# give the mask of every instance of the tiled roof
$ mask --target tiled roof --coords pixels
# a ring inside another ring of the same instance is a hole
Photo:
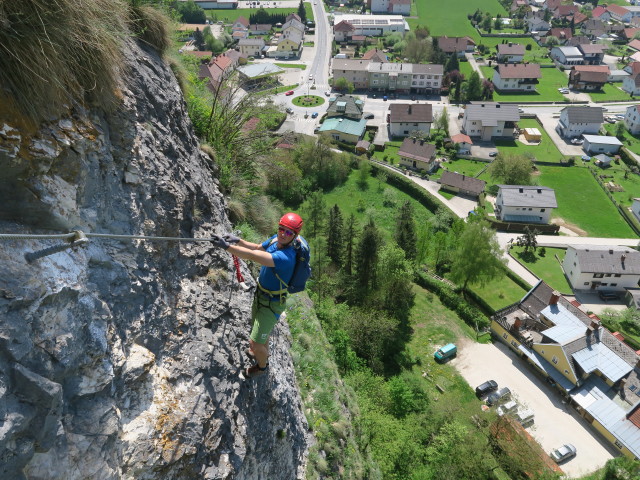
[[[566,110],[569,123],[597,123],[601,124],[604,120],[602,107],[573,106],[571,107],[565,107],[561,112],[561,115]]]
[[[525,55],[525,46],[517,43],[510,43],[512,42],[504,44],[498,44],[498,54],[503,55]]]
[[[633,275],[640,274],[640,252],[629,247],[611,246],[602,246],[574,245],[567,248],[574,249],[582,272],[593,273],[628,274]]]
[[[558,28],[551,28],[548,35],[557,37],[559,39],[568,39],[572,38],[573,35],[570,28],[562,28],[556,27]]]
[[[524,78],[528,79],[535,78],[542,78],[540,66],[539,64],[530,63],[528,64],[501,64],[496,67],[499,75],[502,79],[513,79]]]
[[[605,7],[599,6],[592,10],[592,18],[596,19],[608,10]]]
[[[608,5],[607,10],[608,11],[612,13],[615,13],[621,16],[625,16],[630,11],[623,7],[618,5],[612,4],[613,5]]]
[[[376,61],[381,63],[389,61],[388,60],[387,55],[383,52],[382,51],[377,49],[378,48],[373,48],[375,49],[368,50],[362,57],[363,60],[369,60]]]
[[[446,170],[442,174],[440,180],[440,184],[455,187],[460,189],[478,194],[483,193],[486,183],[486,182],[482,180]]]
[[[433,122],[432,109],[432,104],[412,104],[394,103],[390,105],[390,123],[406,122],[427,123]]]
[[[426,141],[409,138],[405,138],[397,154],[402,157],[428,162],[435,154],[436,149],[435,145],[424,142]]]
[[[471,102],[465,110],[465,118],[472,120],[478,120],[482,121],[483,126],[497,125],[497,121],[513,121],[515,122],[520,120],[520,115],[518,109],[518,105],[514,104],[503,104],[492,102]]]
[[[630,40],[633,39],[634,35],[639,32],[640,32],[640,28],[625,28],[624,30],[624,34],[625,38]]]
[[[438,38],[438,45],[440,49],[446,53],[461,52],[465,51],[469,44],[475,45],[474,41],[468,37],[454,37],[442,36]]]
[[[241,16],[239,17],[238,17],[235,23],[239,23],[246,27],[248,27],[250,24],[249,20],[242,16]]]
[[[451,140],[455,143],[466,143],[473,144],[472,139],[467,135],[461,133],[451,136]]]
[[[351,31],[355,30],[355,29],[352,24],[344,20],[337,23],[339,24],[334,25],[334,31],[350,32]]]
[[[582,44],[577,47],[583,52],[581,53],[588,54],[597,54],[604,53],[607,48],[605,45],[599,44]]]
[[[632,48],[632,49],[640,51],[640,39],[634,39],[628,43],[628,47]]]

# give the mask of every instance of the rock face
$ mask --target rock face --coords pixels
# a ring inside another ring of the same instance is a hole
[[[288,351],[289,333],[282,321],[272,336],[269,375],[245,383],[237,374],[248,361],[241,352],[247,346],[252,295],[237,286],[231,256],[207,243],[156,242],[91,239],[86,246],[65,250],[28,263],[23,255],[64,242],[60,240],[0,240],[0,478],[5,479],[294,479],[302,477],[310,439]],[[30,132],[8,119],[0,122],[0,233],[65,233],[78,228],[86,232],[164,236],[207,237],[228,231],[230,227],[209,161],[199,149],[174,75],[155,54],[129,41],[127,48],[128,74],[122,85],[122,103],[113,112],[77,112]],[[254,285],[245,265],[242,272],[250,285]]]

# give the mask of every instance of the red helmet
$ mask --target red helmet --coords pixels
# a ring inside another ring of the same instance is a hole
[[[295,232],[296,234],[299,233],[303,225],[303,221],[301,217],[295,213],[289,212],[291,213],[287,213],[280,219],[279,224],[288,228]]]

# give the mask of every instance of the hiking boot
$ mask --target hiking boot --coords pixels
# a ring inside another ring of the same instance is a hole
[[[260,368],[257,363],[252,366],[244,369],[243,374],[246,379],[252,378],[265,374],[267,370],[268,366],[264,368]]]

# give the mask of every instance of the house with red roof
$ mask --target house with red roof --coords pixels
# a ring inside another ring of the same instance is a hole
[[[601,90],[606,83],[607,83],[610,72],[608,65],[588,65],[579,65],[572,67],[569,77],[569,88],[573,88],[586,91]]]
[[[451,136],[452,142],[457,145],[458,151],[457,150],[458,155],[471,155],[471,147],[473,144],[471,137],[467,135],[461,133]]]
[[[541,70],[539,64],[529,63],[524,64],[499,64],[495,69],[492,81],[496,89],[501,92],[505,91],[514,92],[525,92],[534,93],[541,77]]]
[[[617,5],[613,4],[607,6],[607,10],[610,15],[610,19],[625,23],[630,22],[633,16],[630,10],[624,7]]]
[[[553,12],[553,16],[556,20],[560,20],[565,19],[569,20],[577,13],[579,13],[579,9],[576,5],[570,4],[572,5],[559,5]]]
[[[199,78],[203,79],[207,78],[210,82],[208,86],[212,91],[216,91],[220,86],[231,74],[239,64],[241,60],[247,57],[232,49],[228,51],[217,56],[207,63],[200,66],[199,74]]]
[[[336,42],[341,42],[348,41],[352,36],[355,29],[353,25],[345,20],[344,20],[334,25],[334,35]]]
[[[592,18],[595,19],[600,19],[603,14],[607,12],[607,8],[602,6],[598,6],[592,10]],[[605,20],[607,19],[602,19]]]

